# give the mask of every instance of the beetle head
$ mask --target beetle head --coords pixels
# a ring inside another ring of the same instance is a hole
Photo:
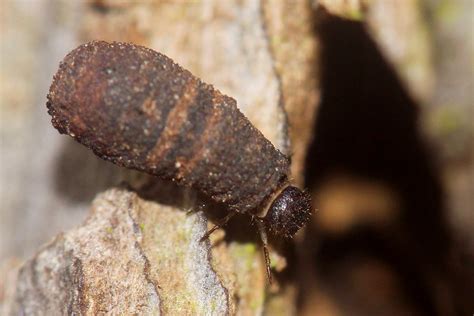
[[[311,202],[309,194],[293,186],[288,186],[274,199],[266,215],[263,219],[265,225],[271,234],[288,238],[294,237],[292,236],[309,221],[311,213]]]

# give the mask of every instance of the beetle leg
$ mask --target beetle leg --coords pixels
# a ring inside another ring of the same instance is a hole
[[[195,206],[191,207],[186,210],[186,215],[190,215],[196,213],[197,213],[204,210],[205,209],[205,205],[206,204],[202,203]]]
[[[269,283],[272,284],[272,283],[271,263],[268,248],[268,239],[264,223],[261,219],[257,218],[256,220],[257,226],[258,231],[262,242],[262,244],[264,255],[266,268],[266,272]]]
[[[210,235],[218,229],[221,228],[226,225],[229,220],[238,213],[235,211],[230,211],[225,217],[218,221],[218,223],[208,231],[207,232],[200,240],[201,242],[208,238]]]

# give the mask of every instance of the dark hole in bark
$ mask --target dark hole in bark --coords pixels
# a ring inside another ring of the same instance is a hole
[[[308,229],[304,245],[301,249],[311,262],[307,267],[316,277],[322,288],[326,287],[342,308],[352,308],[350,314],[369,313],[367,302],[359,301],[354,303],[349,297],[355,298],[362,284],[349,286],[342,268],[350,262],[357,265],[361,258],[383,262],[399,281],[403,294],[403,300],[407,302],[412,312],[429,315],[438,315],[456,309],[453,272],[448,264],[451,247],[451,236],[445,214],[443,196],[439,174],[424,143],[418,127],[419,107],[410,96],[366,30],[363,23],[343,19],[330,14],[320,6],[315,12],[315,32],[321,43],[322,51],[319,67],[320,73],[321,102],[315,123],[314,133],[315,137],[307,156],[306,186],[315,193],[335,172],[385,183],[400,197],[399,214],[388,227],[356,226],[339,234],[327,234],[317,230],[317,224]],[[303,287],[300,304],[304,302],[304,292],[308,282],[303,271]]]

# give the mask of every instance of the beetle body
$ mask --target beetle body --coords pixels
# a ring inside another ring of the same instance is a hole
[[[215,201],[224,203],[238,212],[255,211],[265,199],[287,182],[289,160],[271,144],[248,120],[238,109],[235,100],[222,94],[210,85],[205,84],[164,55],[143,47],[125,43],[92,42],[78,47],[65,58],[56,74],[48,96],[48,107],[54,126],[62,133],[68,134],[91,149],[100,157],[125,167],[139,170],[184,185],[193,187],[209,196]]]
[[[109,43],[100,41],[81,45],[66,56],[54,78],[48,96],[47,106],[54,126],[61,133],[67,134],[92,150],[100,157],[122,166],[138,170],[194,188],[218,202],[224,203],[231,211],[265,217],[261,222],[277,235],[292,236],[308,220],[310,212],[310,198],[302,191],[289,185],[288,176],[290,169],[289,159],[273,146],[249,121],[237,108],[236,101],[203,82],[165,56],[148,48],[126,43]]]

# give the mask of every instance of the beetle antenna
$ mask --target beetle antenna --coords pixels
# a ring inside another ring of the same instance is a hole
[[[265,226],[262,220],[260,219],[256,219],[257,227],[262,243],[265,261],[267,278],[268,278],[269,284],[273,284],[272,283],[271,263],[268,248],[268,240],[266,231]]]

